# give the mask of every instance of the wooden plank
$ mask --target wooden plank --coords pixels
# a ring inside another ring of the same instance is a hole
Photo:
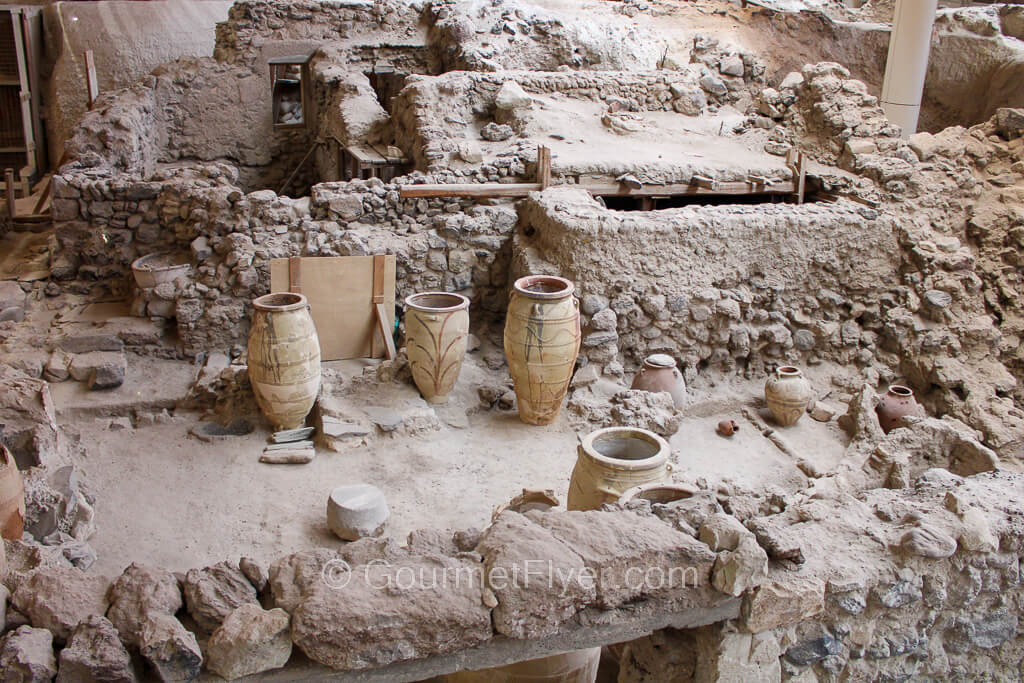
[[[797,159],[798,167],[798,178],[796,191],[797,195],[797,204],[804,204],[806,180],[806,162],[805,155],[801,152],[800,152]]]
[[[374,165],[385,165],[388,163],[386,157],[371,147],[359,145],[351,145],[346,148],[348,152],[359,164]]]
[[[650,197],[740,195],[759,194],[794,194],[796,185],[791,181],[780,181],[752,192],[750,183],[740,181],[718,182],[714,189],[691,184],[645,185],[640,188],[630,188],[620,183],[593,181],[571,186],[586,190],[596,196]],[[542,190],[540,183],[485,183],[481,184],[439,184],[403,185],[400,190],[401,198],[460,197],[481,197],[522,198],[533,192]]]
[[[374,256],[355,257],[301,257],[301,291],[307,298],[318,335],[323,361],[353,358],[380,357],[385,352],[384,348],[373,349],[377,355],[371,356],[371,341],[377,330],[377,308],[372,301]],[[389,328],[393,328],[394,316],[396,256],[386,255],[384,271],[384,308]],[[290,287],[290,259],[271,259],[271,292],[288,292]]]
[[[34,208],[33,213],[40,214],[45,205],[52,189],[53,174],[50,174],[47,178],[44,188]],[[54,171],[59,173],[59,169],[68,162],[68,153],[65,149],[61,156]]]
[[[14,178],[14,170],[10,168],[5,170],[5,177],[8,213],[9,217],[13,219],[17,217],[16,197],[16,192]]]
[[[371,300],[374,305],[375,314],[377,314],[377,321],[379,324],[379,309],[377,305],[384,303],[384,284],[386,265],[386,256],[382,254],[373,256],[373,281],[371,293]],[[376,334],[371,335],[371,357],[376,357],[378,350],[376,338]],[[385,345],[384,350],[387,351],[385,335]]]
[[[385,346],[385,355],[388,360],[393,360],[396,356],[396,351],[392,334],[393,324],[389,324],[389,317],[384,303],[375,303],[377,330],[383,338]]]
[[[288,260],[289,276],[289,292],[302,294],[301,264],[301,257],[293,257]]]
[[[86,73],[87,97],[88,109],[92,109],[93,105],[99,94],[99,89],[93,53],[91,50],[86,50],[84,56]]]

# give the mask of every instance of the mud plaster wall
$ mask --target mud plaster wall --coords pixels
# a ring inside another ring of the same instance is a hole
[[[583,190],[562,189],[531,196],[521,207],[525,234],[517,246],[545,263],[526,263],[528,269],[558,273],[572,280],[579,289],[585,321],[582,355],[599,364],[610,363],[622,352],[634,365],[650,353],[668,353],[691,367],[746,368],[757,376],[772,359],[802,362],[827,357],[845,363],[869,361],[882,326],[878,301],[895,295],[888,290],[886,274],[898,268],[898,248],[892,220],[869,208],[846,202],[831,204],[698,207],[637,213],[606,211]]]

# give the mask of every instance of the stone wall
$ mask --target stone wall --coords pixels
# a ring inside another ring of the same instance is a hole
[[[648,212],[617,212],[604,209],[583,190],[555,189],[532,196],[521,205],[523,232],[517,245],[522,271],[559,273],[576,283],[585,320],[581,355],[618,373],[623,359],[633,369],[649,353],[668,353],[692,370],[709,367],[759,376],[770,362],[815,363],[824,359],[872,366],[882,325],[882,302],[901,298],[886,277],[898,266],[898,247],[892,219],[851,201],[826,204],[695,207]]]
[[[54,207],[60,252],[53,265],[54,277],[112,280],[128,285],[132,260],[148,253],[177,250],[193,260],[191,274],[175,283],[135,293],[135,314],[176,320],[186,354],[242,346],[247,336],[249,300],[269,291],[269,259],[295,256],[397,254],[398,297],[425,290],[461,291],[492,312],[502,311],[511,235],[517,216],[511,205],[471,206],[471,201],[400,199],[397,186],[376,180],[318,184],[309,198],[294,200],[264,189],[246,194],[237,185],[237,168],[221,163],[158,172],[148,181],[124,175],[110,176],[99,170],[84,170],[55,178]]]

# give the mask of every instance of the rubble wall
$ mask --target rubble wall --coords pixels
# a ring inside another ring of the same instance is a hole
[[[898,247],[892,219],[855,203],[701,207],[644,212],[609,212],[582,190],[554,189],[532,196],[521,204],[523,234],[518,246],[525,255],[523,270],[559,273],[576,283],[585,317],[581,355],[601,365],[626,359],[631,367],[651,353],[668,353],[690,368],[740,369],[759,376],[767,362],[787,360],[799,364],[830,359],[842,363],[871,364],[882,325],[879,302],[900,295],[891,291],[890,275],[898,268]]]
[[[311,197],[296,201],[265,190],[245,194],[237,185],[237,169],[225,163],[158,172],[150,181],[88,169],[55,177],[54,208],[60,252],[52,266],[54,277],[110,280],[126,288],[131,280],[130,263],[139,256],[160,251],[180,251],[194,259],[191,275],[170,286],[135,293],[135,313],[175,320],[187,354],[242,345],[248,336],[248,301],[269,291],[269,258],[396,253],[398,297],[425,290],[460,291],[490,311],[502,311],[510,238],[517,218],[509,205],[478,206],[467,200],[401,199],[397,187],[377,180],[316,184]]]

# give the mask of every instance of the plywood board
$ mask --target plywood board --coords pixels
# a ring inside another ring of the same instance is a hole
[[[295,291],[307,297],[320,343],[321,359],[325,361],[353,358],[380,357],[384,355],[384,344],[374,339],[376,315],[374,300],[374,256],[359,257],[312,257],[292,259],[271,259],[271,292]],[[394,254],[383,257],[384,308],[388,315],[388,330],[393,329],[394,323],[396,260]]]

